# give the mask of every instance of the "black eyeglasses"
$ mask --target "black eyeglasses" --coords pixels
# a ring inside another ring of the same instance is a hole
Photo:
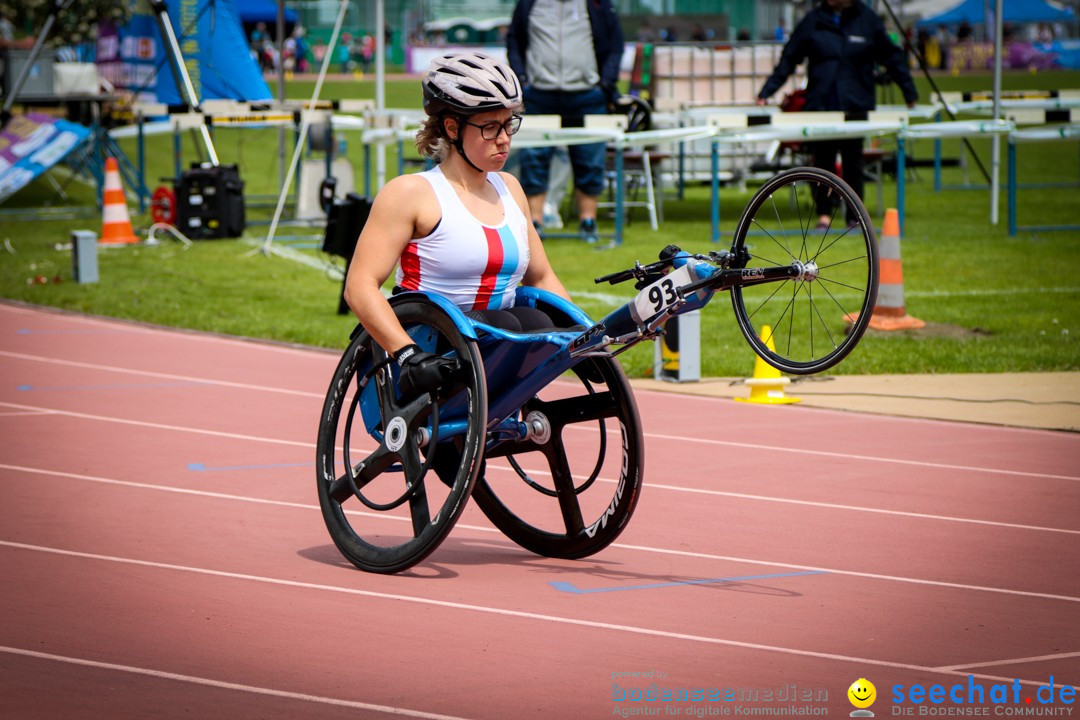
[[[462,120],[463,124],[470,125],[481,130],[481,136],[486,140],[494,140],[498,138],[500,131],[504,132],[509,136],[516,134],[520,128],[522,116],[516,115],[512,115],[510,119],[504,123],[494,121],[483,124],[472,123],[466,120]]]

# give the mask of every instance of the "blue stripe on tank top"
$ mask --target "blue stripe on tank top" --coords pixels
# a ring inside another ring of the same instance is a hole
[[[488,304],[488,309],[498,309],[504,306],[504,297],[511,279],[518,267],[520,257],[517,242],[508,224],[504,224],[497,229],[502,246],[503,252],[503,263],[498,273],[495,286]]]

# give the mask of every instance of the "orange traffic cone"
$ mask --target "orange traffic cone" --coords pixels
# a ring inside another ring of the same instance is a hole
[[[886,331],[908,329],[917,329],[925,327],[925,322],[907,314],[905,306],[898,212],[893,208],[888,208],[884,219],[879,246],[880,265],[879,270],[879,288],[877,302],[869,323],[870,328]]]
[[[780,371],[770,365],[758,356],[755,360],[753,377],[744,381],[751,389],[749,398],[735,398],[735,401],[766,404],[788,404],[800,402],[800,398],[789,397],[785,395],[784,387],[791,383],[790,379],[781,375]],[[775,351],[771,328],[767,325],[763,325],[761,329],[761,338],[769,349]]]
[[[99,244],[126,244],[137,243],[138,239],[134,234],[127,207],[126,200],[122,186],[116,158],[108,157],[105,164],[105,177],[103,199],[103,227]]]

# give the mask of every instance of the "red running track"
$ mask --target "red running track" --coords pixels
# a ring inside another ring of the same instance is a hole
[[[345,562],[333,546],[319,513],[313,471],[316,422],[336,358],[332,353],[160,329],[0,303],[0,573],[0,715],[15,718],[596,718],[625,715],[703,716],[793,712],[847,717],[846,687],[863,676],[878,686],[877,717],[924,709],[970,712],[967,694],[1008,692],[1008,702],[986,708],[992,716],[1032,711],[1066,716],[1080,663],[1080,436],[638,392],[646,436],[646,483],[637,514],[616,544],[584,561],[560,561],[533,556],[504,538],[471,506],[443,546],[414,571],[396,576],[366,575]],[[966,703],[915,704],[906,696],[912,685],[939,685]],[[653,690],[671,692],[676,701],[650,700]]]

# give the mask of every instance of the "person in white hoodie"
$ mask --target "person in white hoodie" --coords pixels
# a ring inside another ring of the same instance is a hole
[[[608,113],[607,106],[619,97],[616,87],[624,44],[623,34],[612,0],[518,0],[507,35],[507,57],[524,90],[525,105],[530,113],[561,115],[564,127],[582,126],[584,115]],[[600,142],[569,147],[581,233],[588,242],[597,240],[596,220],[598,197],[603,192],[606,143]],[[521,183],[527,197],[534,224],[541,229],[553,147],[521,150]]]

